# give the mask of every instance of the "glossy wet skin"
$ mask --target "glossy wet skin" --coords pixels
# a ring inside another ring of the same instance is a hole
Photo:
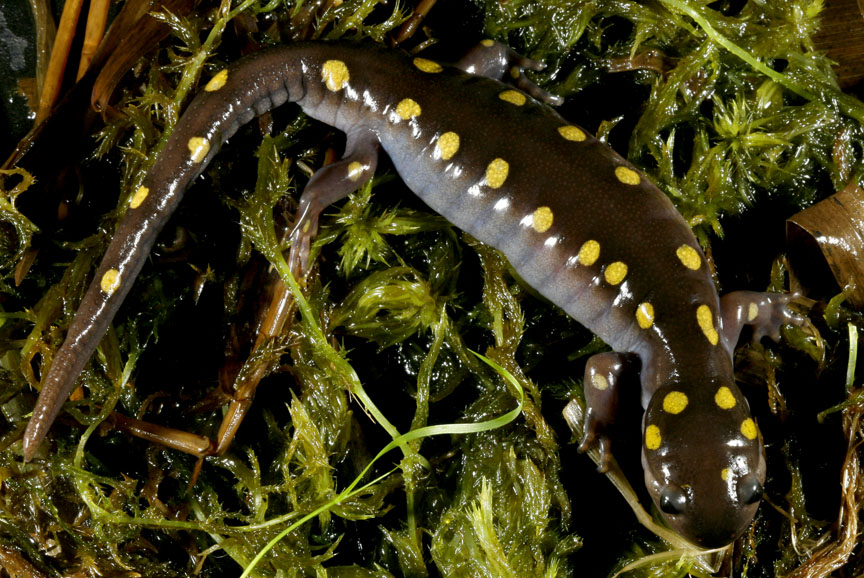
[[[733,384],[714,383],[693,385],[679,384],[658,390],[644,416],[644,439],[642,457],[646,486],[656,505],[672,528],[699,546],[709,548],[725,546],[744,531],[751,521],[758,506],[766,473],[763,447],[755,424],[750,416],[747,402]]]
[[[608,449],[602,429],[612,420],[617,383],[636,366],[646,412],[643,462],[649,491],[672,527],[696,545],[715,546],[730,542],[751,522],[765,476],[757,430],[732,376],[732,350],[742,325],[786,323],[784,299],[749,293],[721,303],[708,266],[691,230],[662,192],[617,153],[540,102],[496,79],[468,74],[466,70],[511,78],[519,76],[512,51],[486,40],[457,68],[370,45],[299,43],[259,52],[215,74],[185,112],[168,143],[135,193],[48,374],[24,439],[24,457],[30,460],[137,276],[160,230],[187,189],[231,135],[250,119],[287,101],[297,102],[309,116],[341,129],[348,135],[343,159],[318,170],[302,194],[289,260],[297,275],[304,270],[321,211],[371,179],[383,148],[408,186],[433,209],[475,237],[501,250],[526,282],[604,340],[615,351],[590,358],[585,395],[596,419],[585,428]],[[553,100],[528,85],[533,95]]]

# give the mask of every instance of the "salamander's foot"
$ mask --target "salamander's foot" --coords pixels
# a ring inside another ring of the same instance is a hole
[[[512,84],[535,99],[553,106],[561,105],[564,99],[541,88],[528,79],[524,73],[525,69],[538,71],[544,69],[546,65],[541,62],[525,57],[503,44],[489,39],[482,41],[465,55],[455,66],[471,74],[487,77]]]
[[[606,435],[597,431],[597,420],[588,412],[585,419],[585,423],[583,431],[584,438],[578,449],[579,453],[584,453],[598,447],[601,459],[596,470],[600,473],[607,473],[611,462],[611,443],[610,438]]]
[[[754,342],[758,342],[764,337],[769,337],[776,342],[780,340],[780,330],[785,325],[802,326],[807,318],[791,310],[788,306],[795,299],[795,295],[787,294],[762,293],[747,291],[737,291],[725,295],[721,300],[721,307],[723,319],[723,330],[728,343],[733,347],[737,342],[742,328],[746,325],[750,325],[753,331],[752,338]]]
[[[600,459],[598,470],[603,474],[608,470],[611,459],[611,442],[607,433],[613,425],[617,409],[618,399],[621,383],[636,376],[639,364],[637,356],[627,353],[607,352],[593,355],[587,362],[585,370],[584,388],[586,408],[583,432],[585,437],[579,447],[579,452],[585,452],[599,445]]]

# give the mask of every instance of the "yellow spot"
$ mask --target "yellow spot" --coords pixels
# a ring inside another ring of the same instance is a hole
[[[653,424],[647,426],[645,432],[645,446],[650,450],[656,450],[661,446],[662,439],[659,427]]]
[[[578,254],[577,259],[580,264],[587,266],[593,265],[599,257],[600,251],[600,244],[594,240],[588,240],[581,247]]]
[[[356,182],[362,175],[364,171],[364,165],[357,161],[352,161],[348,166],[347,177],[348,175],[349,180]]]
[[[415,67],[424,72],[429,73],[439,73],[444,69],[441,65],[436,62],[420,57],[416,57],[413,61]]]
[[[570,125],[566,125],[564,126],[558,127],[558,131],[561,136],[570,141],[581,142],[586,140],[586,135],[583,130],[578,127]]]
[[[748,322],[751,322],[756,319],[759,313],[759,308],[757,304],[751,302],[748,307]]]
[[[625,278],[629,269],[626,264],[617,260],[607,266],[604,272],[604,276],[607,282],[611,285],[616,285],[622,282]]]
[[[688,406],[688,396],[682,392],[676,391],[672,391],[665,395],[663,402],[663,408],[667,413],[674,414],[679,414]]]
[[[485,178],[487,185],[491,188],[496,189],[502,186],[506,180],[509,173],[509,164],[504,160],[500,158],[495,158],[487,167]]]
[[[519,106],[524,105],[527,99],[525,95],[519,91],[513,90],[507,90],[499,94],[500,99],[515,105]]]
[[[135,209],[139,207],[144,201],[147,197],[149,193],[149,188],[145,186],[139,187],[130,200],[130,208]]]
[[[643,329],[648,329],[653,325],[654,319],[654,309],[651,303],[647,302],[643,302],[637,307],[636,316],[638,325]]]
[[[485,47],[491,47],[495,44],[494,40],[490,39],[485,39],[481,41],[481,45]]]
[[[623,166],[618,166],[615,170],[615,174],[619,181],[628,185],[638,185],[641,181],[639,174],[630,168]]]
[[[521,69],[517,66],[512,66],[510,70],[510,75],[513,80],[518,79],[521,75]]]
[[[712,345],[717,345],[719,338],[718,334],[714,326],[714,317],[712,311],[708,306],[703,304],[698,307],[697,312],[697,321],[705,336]]]
[[[694,270],[698,270],[701,265],[701,258],[699,252],[689,245],[683,244],[676,250],[676,254],[683,265],[689,269]]]
[[[396,113],[404,120],[408,120],[421,114],[421,107],[417,102],[410,98],[406,98],[399,102],[396,108]]]
[[[101,290],[107,295],[111,295],[120,285],[121,281],[121,275],[119,271],[115,269],[110,269],[102,275],[100,283]]]
[[[594,373],[591,380],[593,387],[598,390],[604,391],[609,388],[609,383],[606,377],[598,373]]]
[[[740,430],[743,435],[748,439],[753,440],[757,438],[758,432],[757,427],[755,423],[751,418],[747,418],[742,422]]]
[[[459,149],[460,143],[460,138],[458,134],[454,132],[444,132],[438,139],[436,146],[437,152],[442,160],[448,160],[454,156]]]
[[[716,404],[722,409],[731,409],[736,406],[737,402],[733,394],[729,388],[725,386],[721,386],[717,391],[714,398]]]
[[[214,92],[220,90],[226,83],[228,79],[228,69],[223,69],[211,78],[204,88],[205,92]]]
[[[721,478],[723,481],[727,481],[731,472],[729,468],[723,468],[721,471]]]
[[[552,210],[547,206],[541,206],[535,210],[532,216],[532,228],[539,233],[545,233],[552,225],[554,216]]]
[[[195,163],[201,163],[210,151],[210,143],[206,138],[200,137],[193,137],[188,140],[187,147],[191,154],[190,158]]]
[[[324,63],[321,72],[322,80],[327,88],[331,91],[335,92],[341,90],[350,81],[350,75],[347,67],[344,62],[337,60],[329,60]]]

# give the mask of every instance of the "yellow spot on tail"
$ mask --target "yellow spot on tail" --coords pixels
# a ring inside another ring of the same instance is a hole
[[[610,385],[608,379],[603,375],[598,373],[592,374],[591,382],[593,387],[598,390],[604,391],[609,388]]]
[[[750,418],[746,418],[742,423],[740,428],[742,435],[748,439],[753,440],[757,438],[758,432],[757,427],[754,421]]]
[[[352,161],[348,166],[347,175],[350,181],[356,182],[363,174],[365,168],[363,164],[357,161]]]
[[[687,395],[682,392],[676,391],[672,391],[665,395],[663,402],[663,408],[667,413],[674,414],[678,414],[685,410],[689,402]]]
[[[509,164],[504,160],[500,158],[497,158],[491,161],[487,167],[485,178],[487,185],[491,188],[496,189],[502,186],[506,180],[509,173]]]
[[[604,272],[604,276],[607,282],[611,285],[616,285],[622,282],[625,278],[629,269],[626,264],[617,260],[607,266]]]
[[[719,336],[714,326],[714,316],[711,310],[708,306],[703,304],[698,307],[697,312],[697,322],[703,333],[712,345],[717,345],[719,340]]]
[[[437,153],[442,160],[448,160],[454,156],[458,152],[460,144],[460,138],[458,134],[454,132],[444,132],[438,139],[436,146]]]
[[[104,273],[100,281],[100,288],[105,294],[110,296],[121,285],[121,273],[116,269],[110,269]]]
[[[748,307],[748,322],[751,322],[756,319],[759,313],[759,308],[757,304],[751,302]]]
[[[552,210],[547,206],[541,206],[535,210],[532,216],[532,226],[534,230],[540,233],[546,232],[552,225],[554,217]]]
[[[651,327],[654,321],[654,309],[652,304],[648,302],[643,302],[637,307],[636,316],[638,325],[643,329],[647,329]]]
[[[499,98],[502,100],[518,106],[521,106],[525,104],[527,100],[526,96],[522,93],[518,91],[514,90],[507,90],[499,93]]]
[[[566,139],[570,141],[579,142],[586,140],[586,135],[583,130],[578,127],[570,125],[565,125],[567,126],[562,126],[557,129],[560,135]]]
[[[518,66],[514,66],[510,68],[510,75],[513,80],[518,79],[521,75],[521,70]]]
[[[587,266],[593,265],[599,257],[600,253],[600,244],[594,240],[588,240],[581,247],[577,256],[577,259],[580,264]]]
[[[330,91],[337,92],[346,86],[351,78],[347,66],[343,61],[337,60],[328,60],[323,65],[321,71],[322,80]]]
[[[721,478],[723,481],[727,481],[729,477],[731,472],[729,468],[723,468],[721,471]]]
[[[615,170],[615,174],[618,180],[623,183],[629,185],[637,185],[641,182],[641,178],[637,172],[625,166],[618,166]]]
[[[147,197],[149,193],[149,188],[145,186],[140,186],[137,190],[133,195],[130,200],[129,204],[130,208],[135,209],[139,207],[144,201]]]
[[[683,244],[676,251],[676,255],[684,266],[692,270],[698,270],[701,266],[701,257],[698,251],[689,245]]]
[[[494,46],[495,42],[494,40],[490,39],[483,39],[480,44],[484,46],[485,47],[490,47]]]
[[[731,409],[736,406],[737,402],[733,394],[729,388],[725,386],[721,386],[717,391],[714,398],[716,405],[722,409]]]
[[[191,154],[190,157],[194,163],[199,163],[205,159],[210,150],[210,143],[206,138],[200,137],[193,137],[188,140],[187,147]]]
[[[205,92],[214,92],[220,90],[226,83],[228,79],[228,69],[223,69],[211,78],[204,88]]]
[[[396,108],[396,112],[404,121],[419,116],[422,112],[419,104],[411,98],[406,98],[399,102]]]
[[[430,73],[439,73],[444,69],[441,65],[436,62],[420,57],[416,57],[413,61],[414,66],[423,72]]]
[[[653,424],[647,426],[645,432],[645,446],[650,450],[657,450],[661,446],[662,438],[659,427]]]

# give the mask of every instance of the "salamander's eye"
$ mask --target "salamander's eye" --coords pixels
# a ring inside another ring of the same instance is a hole
[[[660,509],[666,514],[675,515],[679,515],[684,511],[686,504],[686,497],[684,493],[680,488],[673,486],[666,486],[661,490],[659,502]]]
[[[762,498],[763,488],[756,475],[751,474],[741,479],[737,486],[737,492],[739,501],[744,504],[755,504]]]

